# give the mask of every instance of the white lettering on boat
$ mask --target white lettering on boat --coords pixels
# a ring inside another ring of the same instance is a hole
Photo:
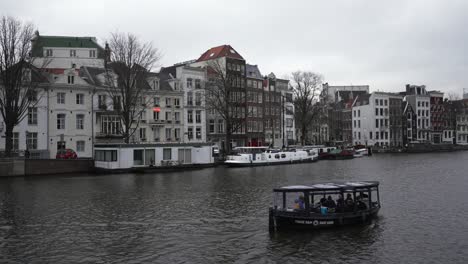
[[[309,224],[318,225],[333,225],[334,223],[334,221],[323,221],[313,220],[315,221],[309,220],[295,220],[294,222],[297,224],[302,224],[311,225]]]

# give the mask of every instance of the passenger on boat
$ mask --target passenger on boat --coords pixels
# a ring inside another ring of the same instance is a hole
[[[322,199],[321,197],[320,204],[322,206],[328,206],[326,205],[327,201],[327,200],[324,196]]]
[[[356,199],[360,198],[362,200],[368,199],[368,195],[362,192],[360,192],[358,197]]]
[[[332,208],[336,208],[336,204],[334,200],[333,200],[331,196],[328,196],[327,198],[326,205],[327,207]]]
[[[336,210],[339,212],[343,212],[345,207],[345,202],[342,195],[340,194],[336,204]]]
[[[367,208],[366,202],[365,204],[362,200],[361,197],[357,197],[356,200],[357,200],[356,202],[358,211],[359,210],[366,210]]]
[[[334,200],[333,200],[331,196],[328,196],[326,203],[326,205],[328,208],[328,212],[333,213],[336,211],[336,204]]]
[[[300,195],[298,199],[295,200],[295,209],[301,210],[305,209],[304,196],[302,195]]]
[[[345,211],[353,211],[354,209],[354,202],[351,196],[348,192],[347,197],[345,201]]]

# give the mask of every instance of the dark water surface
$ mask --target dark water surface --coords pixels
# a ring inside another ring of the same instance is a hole
[[[317,163],[251,168],[217,168],[175,173],[136,175],[70,176],[0,179],[0,262],[25,263],[277,263],[468,263],[468,152],[402,155],[383,155],[343,161],[321,161]],[[269,234],[267,210],[272,200],[272,188],[284,185],[313,183],[332,180],[377,180],[381,182],[382,209],[379,218],[370,225],[313,232],[293,232]]]

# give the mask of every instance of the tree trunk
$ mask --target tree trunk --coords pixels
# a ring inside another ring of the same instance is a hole
[[[11,156],[11,152],[13,148],[13,129],[15,127],[7,123],[4,125],[6,126],[5,137],[5,155],[6,157],[10,157]]]
[[[226,146],[225,151],[226,149],[226,155],[230,154],[231,150],[231,143],[232,133],[230,131],[226,131],[225,142]]]

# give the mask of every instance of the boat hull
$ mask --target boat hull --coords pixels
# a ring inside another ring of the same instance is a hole
[[[376,217],[380,208],[372,208],[374,209],[359,212],[331,214],[327,215],[313,214],[305,215],[277,213],[274,209],[270,209],[269,222],[269,226],[270,230],[299,229],[319,229],[350,225],[361,224],[366,223]]]
[[[224,164],[229,167],[244,167],[261,166],[282,165],[286,164],[303,163],[313,162],[317,161],[317,159],[311,158],[306,158],[308,159],[297,160],[277,161],[271,162],[273,161],[269,161],[245,162],[225,161]]]

